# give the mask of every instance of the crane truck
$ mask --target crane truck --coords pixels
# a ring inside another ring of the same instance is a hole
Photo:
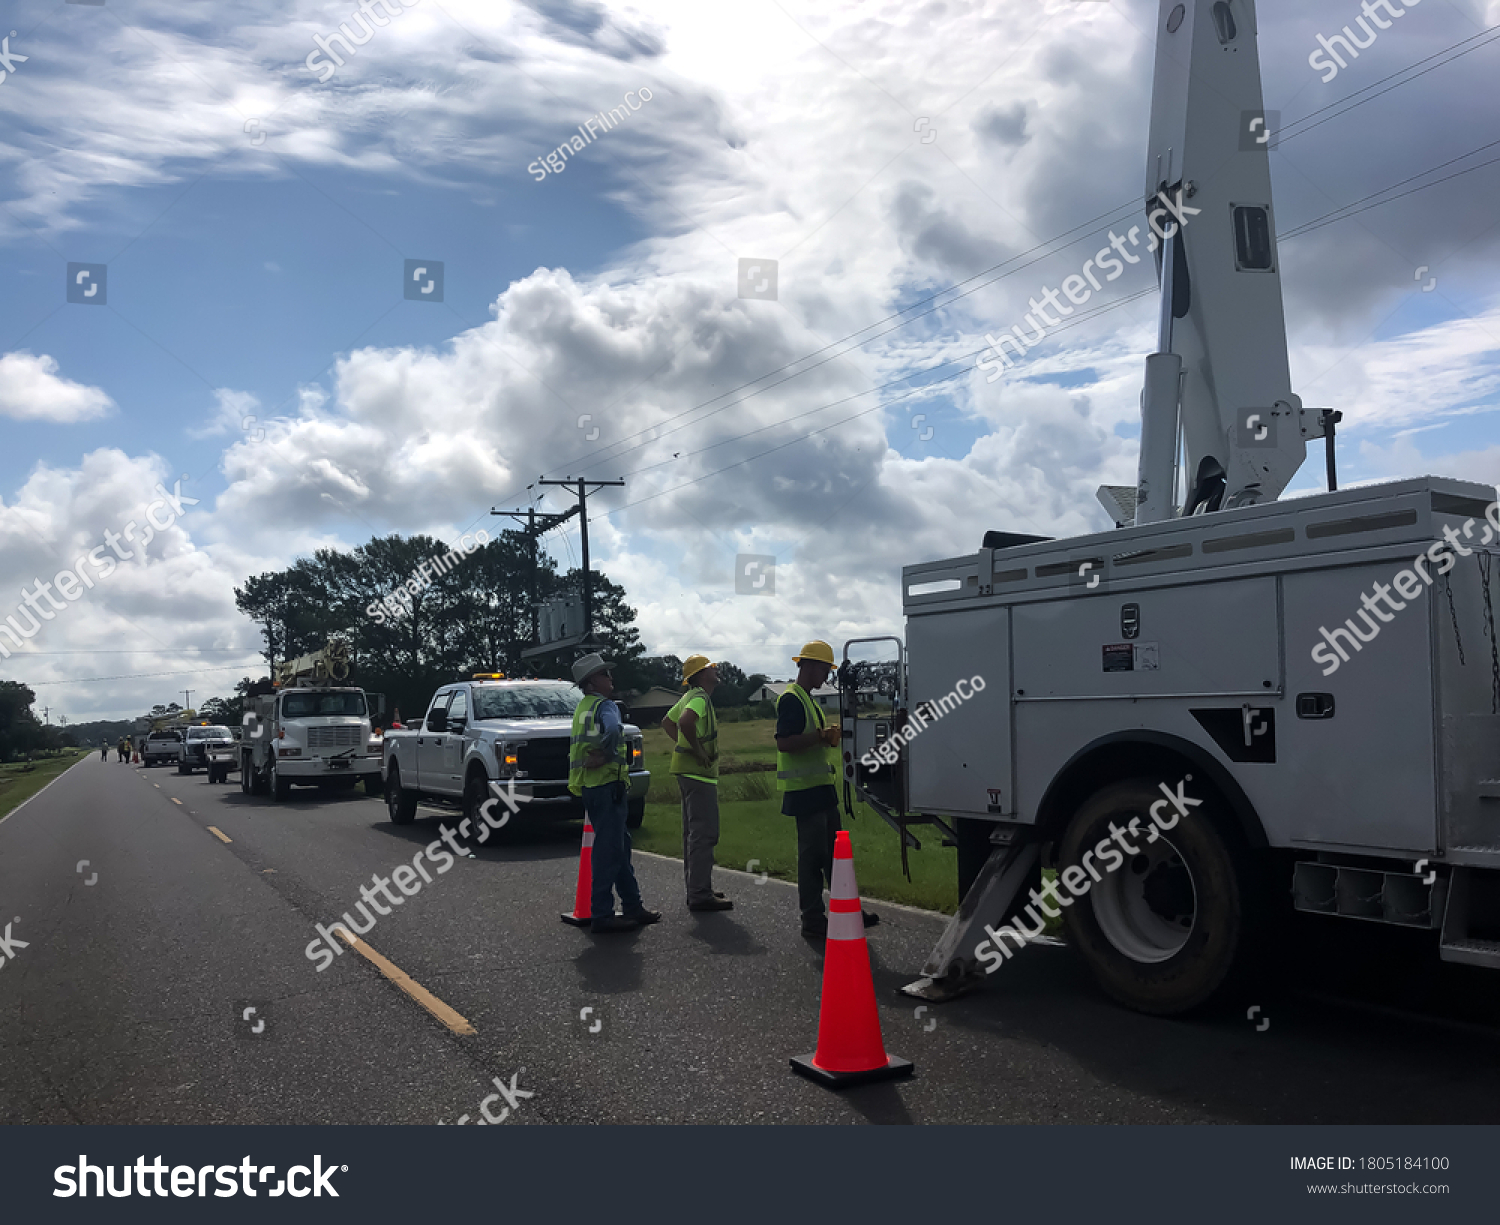
[[[314,785],[323,790],[351,789],[363,779],[368,795],[382,794],[380,750],[371,751],[371,713],[379,714],[384,698],[346,684],[350,670],[347,645],[337,639],[319,651],[279,664],[269,692],[247,694],[240,748],[240,787],[244,794],[270,793],[275,801],[286,801],[293,785]]]
[[[1166,201],[1187,205],[1155,244],[1160,314],[1156,352],[1146,357],[1137,486],[1100,489],[1116,528],[1067,540],[989,530],[973,552],[903,567],[904,637],[846,642],[841,666],[844,799],[861,798],[899,831],[903,849],[920,845],[911,829],[930,825],[957,850],[960,904],[908,995],[943,1001],[998,973],[1055,916],[1102,991],[1124,1005],[1157,1016],[1183,1013],[1223,998],[1274,947],[1279,921],[1294,913],[1424,931],[1442,960],[1500,969],[1500,666],[1490,578],[1500,541],[1493,487],[1429,476],[1338,490],[1331,447],[1335,414],[1306,409],[1291,389],[1253,0],[1161,0],[1143,207],[1147,225]],[[1329,491],[1278,501],[1318,437],[1326,441]],[[891,700],[874,711],[854,699],[869,668],[884,669]]]

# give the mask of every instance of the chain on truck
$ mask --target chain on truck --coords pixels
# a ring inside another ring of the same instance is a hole
[[[1178,1014],[1222,996],[1276,948],[1281,919],[1293,911],[1428,932],[1442,960],[1500,969],[1500,668],[1490,578],[1498,543],[1493,487],[1432,476],[1337,490],[1332,432],[1339,415],[1305,408],[1291,390],[1268,153],[1252,0],[1163,0],[1159,9],[1142,231],[1168,200],[1187,206],[1153,246],[1161,298],[1157,351],[1146,359],[1138,485],[1099,490],[1115,530],[1066,540],[988,530],[977,552],[903,568],[904,638],[849,641],[840,670],[845,804],[858,796],[898,830],[904,850],[921,847],[912,829],[930,825],[957,850],[960,906],[908,994],[939,1001],[968,989],[1005,964],[1039,924],[1028,898],[1048,866],[1058,872],[1042,894],[1103,991],[1145,1013]],[[1329,492],[1278,501],[1318,437],[1325,438]]]
[[[319,651],[277,665],[271,692],[247,695],[239,753],[241,791],[247,794],[270,793],[276,801],[288,800],[292,786],[316,786],[321,790],[347,790],[364,781],[368,795],[382,794],[378,741],[372,750],[371,713],[382,712],[384,697],[344,683],[351,673],[347,644],[336,639]]]

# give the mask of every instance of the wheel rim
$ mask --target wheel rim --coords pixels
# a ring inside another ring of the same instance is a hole
[[[1093,911],[1103,936],[1124,956],[1143,965],[1167,961],[1183,949],[1192,934],[1197,914],[1196,883],[1184,858],[1168,837],[1162,836],[1154,843],[1144,844],[1144,836],[1136,836],[1140,853],[1127,859],[1121,868],[1105,876],[1093,890]]]
[[[393,770],[388,783],[386,796],[388,811],[394,819],[398,809],[399,785],[399,775]]]

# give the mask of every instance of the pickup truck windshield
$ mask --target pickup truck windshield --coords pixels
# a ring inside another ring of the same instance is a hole
[[[364,695],[359,692],[301,692],[287,693],[282,697],[282,718],[297,718],[323,716],[364,716],[366,712]]]
[[[476,720],[571,717],[582,695],[576,687],[565,683],[552,685],[529,685],[509,687],[475,685],[472,690]]]

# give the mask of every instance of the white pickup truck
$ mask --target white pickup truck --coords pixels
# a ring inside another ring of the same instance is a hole
[[[572,716],[583,694],[571,683],[553,680],[506,680],[494,674],[478,674],[474,679],[444,686],[438,689],[419,727],[387,729],[383,739],[383,773],[388,810],[395,825],[414,820],[419,801],[457,805],[477,828],[481,820],[480,805],[505,793],[513,780],[516,794],[530,797],[524,811],[543,820],[582,817],[582,804],[567,788]],[[650,775],[644,767],[643,739],[639,727],[624,725],[629,771],[628,826],[638,828],[643,820]]]

